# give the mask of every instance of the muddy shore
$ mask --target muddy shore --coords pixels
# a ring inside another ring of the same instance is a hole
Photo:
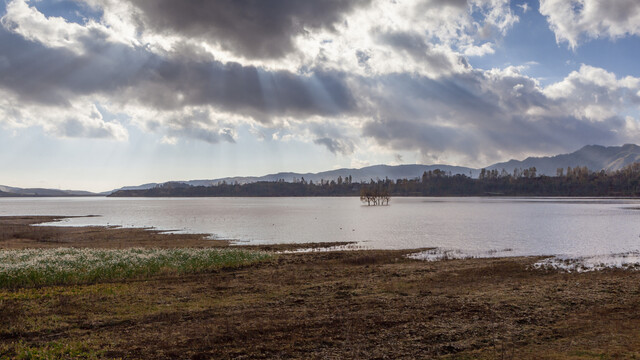
[[[391,251],[368,250],[274,255],[272,260],[243,268],[219,270],[198,274],[82,285],[0,290],[0,357],[12,358],[27,351],[39,353],[55,353],[67,358],[180,359],[369,358],[542,359],[640,359],[640,271],[610,270],[576,274],[530,268],[537,257],[457,260],[426,262],[405,258],[413,250]],[[0,217],[0,249],[47,247],[84,247],[107,248],[144,247],[226,247],[228,242],[209,239],[206,235],[168,234],[150,230],[94,227],[78,228],[29,225],[59,219],[52,217]],[[298,245],[255,247],[264,250],[295,250]]]

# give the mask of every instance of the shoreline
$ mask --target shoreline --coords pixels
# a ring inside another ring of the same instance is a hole
[[[0,216],[0,249],[50,248],[61,247],[94,248],[103,248],[110,249],[140,247],[145,248],[156,247],[160,248],[211,247],[232,247],[250,250],[273,251],[293,251],[303,249],[321,249],[356,244],[352,242],[325,242],[303,243],[248,245],[235,243],[233,240],[211,239],[209,234],[187,233],[175,233],[165,230],[159,230],[152,228],[129,228],[114,226],[62,226],[40,225],[44,223],[57,222],[68,218],[87,217],[95,217],[95,214],[85,216]]]
[[[531,267],[540,257],[483,258],[429,262],[406,258],[413,250],[354,250],[275,254],[271,260],[245,266],[184,275],[173,275],[86,284],[0,290],[0,357],[14,358],[26,353],[47,355],[53,358],[125,358],[129,359],[286,358],[407,358],[480,359],[526,358],[545,359],[632,358],[640,355],[640,272],[611,269],[586,273],[571,273]],[[145,247],[230,247],[228,242],[204,239],[202,234],[166,234],[152,230],[91,227],[86,228],[35,226],[31,224],[61,217],[0,217],[0,249],[72,247],[108,248]],[[276,247],[255,250],[281,251]]]

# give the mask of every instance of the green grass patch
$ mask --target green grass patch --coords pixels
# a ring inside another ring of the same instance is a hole
[[[33,360],[86,359],[86,360],[99,359],[102,357],[102,352],[90,348],[84,344],[76,342],[70,343],[50,342],[37,346],[29,345],[21,341],[10,345],[5,344],[0,346],[0,358],[14,359],[19,360]]]
[[[228,267],[237,267],[264,260],[270,257],[268,253],[235,249],[197,249],[193,248],[171,249],[142,249],[138,248],[113,250],[95,249],[56,248],[48,249],[0,250],[0,288],[13,288],[52,285],[82,284],[133,278],[142,278],[160,274],[179,274],[192,273]]]

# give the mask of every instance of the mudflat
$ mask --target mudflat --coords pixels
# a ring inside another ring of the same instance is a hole
[[[196,274],[139,278],[111,282],[30,288],[0,289],[0,357],[12,358],[34,354],[52,358],[195,359],[351,358],[558,359],[640,359],[640,272],[615,270],[574,273],[531,268],[539,257],[453,260],[426,262],[405,257],[416,250],[387,251],[369,250],[275,254],[271,259],[248,266],[218,269]],[[79,247],[108,248],[147,247],[227,247],[227,242],[209,239],[206,235],[168,234],[146,229],[46,227],[30,225],[55,219],[51,217],[0,217],[0,248]],[[299,245],[252,247],[266,251],[295,249]]]

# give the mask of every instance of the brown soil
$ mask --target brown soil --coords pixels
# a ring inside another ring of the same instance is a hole
[[[65,247],[92,248],[120,248],[143,247],[169,248],[198,247],[224,247],[234,245],[231,241],[225,240],[211,239],[208,234],[173,234],[152,229],[136,228],[102,227],[97,226],[81,227],[46,226],[30,226],[32,225],[59,221],[72,217],[48,216],[7,216],[0,218],[0,249],[46,248]],[[349,245],[349,242],[327,242],[323,243],[287,244],[253,245],[243,245],[242,248],[268,251],[282,251],[311,248],[316,249],[339,245]]]
[[[15,356],[21,348],[46,350],[57,343],[74,348],[80,343],[87,353],[106,358],[153,359],[271,359],[275,358],[324,359],[364,358],[369,359],[423,358],[490,359],[631,359],[640,357],[640,272],[614,270],[577,274],[530,269],[537,258],[478,259],[431,262],[411,260],[403,256],[412,251],[348,251],[277,255],[270,261],[239,269],[228,269],[202,274],[76,286],[47,287],[35,289],[0,290],[0,356]],[[0,220],[0,234],[5,234],[5,227],[16,218]],[[180,236],[157,240],[159,245],[181,240]],[[62,236],[63,245],[71,238]]]

